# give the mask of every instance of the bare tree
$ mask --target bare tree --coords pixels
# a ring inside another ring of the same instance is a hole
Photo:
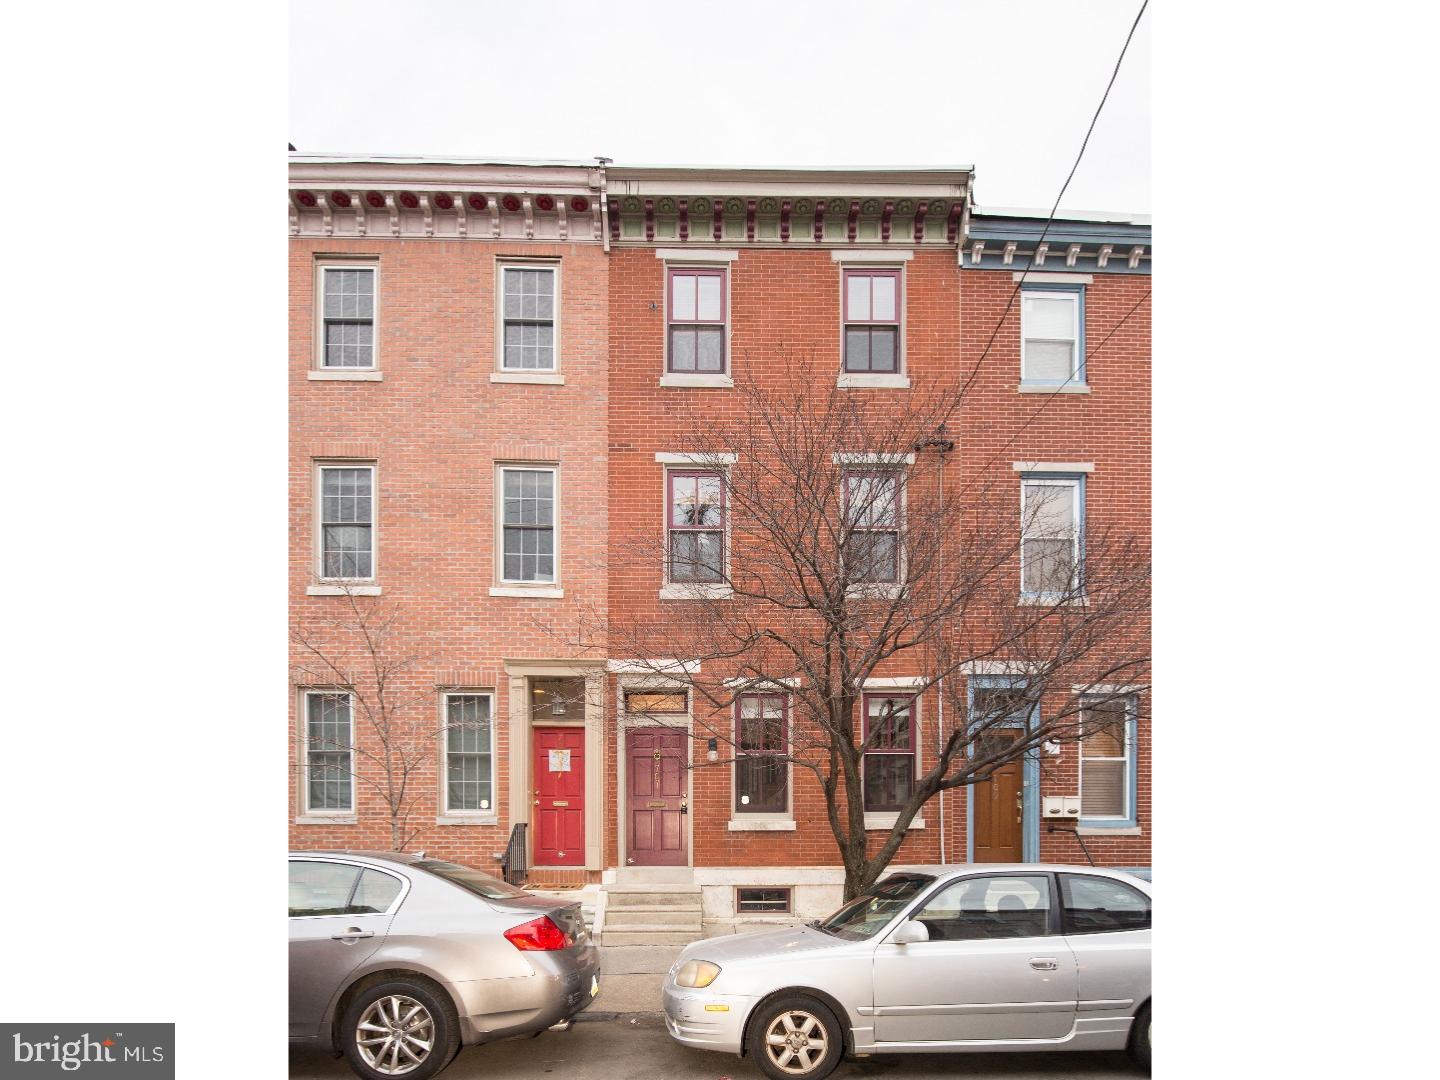
[[[1115,706],[1135,707],[1148,680],[1149,559],[1145,538],[1092,527],[1079,537],[1074,491],[1063,482],[1027,484],[1022,506],[1011,469],[955,470],[952,430],[966,391],[961,385],[914,385],[901,402],[836,388],[833,371],[819,371],[805,358],[781,356],[744,366],[762,374],[737,384],[735,417],[698,424],[686,451],[699,471],[721,477],[683,485],[671,509],[682,527],[612,546],[611,580],[632,573],[635,585],[664,565],[670,593],[688,597],[657,616],[605,619],[610,653],[658,677],[685,674],[696,695],[695,728],[730,748],[725,764],[764,754],[771,767],[792,764],[818,782],[845,873],[847,900],[873,883],[892,860],[917,813],[940,792],[985,780],[1003,765],[1125,719]],[[910,699],[934,688],[945,724],[926,719],[924,772],[913,755],[872,752],[914,749]],[[742,694],[783,689],[791,701],[785,738],[775,738],[776,716],[735,714]],[[1006,686],[972,695],[965,676],[980,671],[1011,676]],[[917,683],[887,695],[867,694],[867,681],[904,673]],[[876,830],[873,810],[882,806],[894,817],[889,828]],[[873,815],[867,830],[866,789]]]
[[[441,737],[479,735],[488,743],[490,718],[463,708],[451,709],[438,725],[433,710],[433,687],[423,688],[414,675],[427,658],[404,644],[400,606],[363,596],[341,583],[344,599],[342,614],[296,620],[289,633],[296,657],[291,669],[294,685],[321,691],[320,710],[339,708],[338,695],[346,695],[355,721],[352,741],[348,724],[328,723],[323,715],[310,734],[298,766],[313,785],[337,780],[374,794],[387,812],[391,850],[404,851],[422,830],[415,822],[417,806],[430,804],[424,781],[435,781],[435,762]],[[301,729],[309,727],[310,717],[300,716]]]

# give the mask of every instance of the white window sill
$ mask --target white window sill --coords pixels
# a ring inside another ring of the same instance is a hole
[[[351,815],[327,815],[303,814],[295,818],[295,824],[300,825],[353,825],[358,823],[358,817]]]
[[[565,376],[557,372],[535,371],[499,371],[490,373],[490,382],[495,383],[530,384],[565,385]]]
[[[341,596],[345,595],[364,596],[382,596],[382,587],[376,584],[355,584],[351,585],[329,584],[316,584],[307,586],[306,594],[312,596]]]
[[[837,378],[837,388],[889,388],[908,389],[911,385],[907,373],[883,373],[841,372]]]
[[[678,373],[667,372],[661,375],[659,384],[663,387],[718,388],[725,388],[734,387],[733,379],[727,374]]]
[[[758,814],[733,817],[727,823],[728,832],[747,832],[796,831],[796,824],[793,818],[779,818],[763,816]]]
[[[1137,826],[1121,825],[1110,827],[1094,824],[1078,824],[1075,831],[1079,836],[1138,836],[1142,834],[1141,828]]]
[[[866,831],[887,830],[892,830],[898,819],[898,813],[874,813],[868,812],[864,814]],[[907,827],[907,831],[915,829],[924,829],[926,825],[923,816],[916,816]]]
[[[499,597],[537,598],[561,598],[565,595],[563,588],[550,586],[540,587],[530,587],[514,585],[490,587],[488,595]]]
[[[905,587],[903,583],[871,583],[867,584],[852,584],[847,587],[846,599],[860,599],[893,600],[902,598]]]
[[[435,822],[436,826],[493,826],[498,824],[498,817],[493,814],[485,814],[458,815],[442,815],[436,817]]]
[[[658,595],[661,600],[690,600],[725,599],[733,596],[733,588],[727,584],[705,583],[668,583],[661,588]]]
[[[1051,385],[1021,382],[1017,387],[1018,392],[1024,394],[1091,394],[1091,388],[1088,384],[1074,383],[1068,383],[1060,385]]]
[[[1085,607],[1088,601],[1084,596],[1065,600],[1059,597],[1039,595],[1028,595],[1022,594],[1016,603],[1021,606]]]
[[[377,370],[361,369],[313,369],[309,371],[307,376],[310,381],[363,381],[376,382],[383,381],[383,373]]]

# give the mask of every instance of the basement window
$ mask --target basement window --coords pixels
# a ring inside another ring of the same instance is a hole
[[[789,913],[792,908],[792,887],[739,887],[736,891],[736,911],[741,914],[754,913]]]

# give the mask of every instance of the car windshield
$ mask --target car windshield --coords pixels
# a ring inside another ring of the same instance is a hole
[[[416,868],[432,873],[486,899],[496,900],[526,897],[530,894],[500,879],[468,867],[439,860],[425,859],[411,864]]]
[[[915,895],[935,880],[931,875],[907,874],[890,877],[878,883],[827,917],[814,923],[815,928],[839,937],[855,940],[868,939],[880,931]]]

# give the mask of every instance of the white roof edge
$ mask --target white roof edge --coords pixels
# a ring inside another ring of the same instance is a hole
[[[1151,215],[1124,211],[1080,210],[1061,210],[1056,211],[1056,220],[1071,220],[1122,223],[1147,226],[1151,225]],[[981,206],[972,202],[972,216],[998,216],[1043,219],[1050,218],[1049,209]]]
[[[497,157],[471,157],[455,155],[392,155],[357,153],[312,153],[296,151],[288,153],[288,159],[294,163],[344,164],[348,163],[365,164],[446,165],[486,165],[596,168],[598,164],[594,157],[587,160],[571,159],[536,159]]]

